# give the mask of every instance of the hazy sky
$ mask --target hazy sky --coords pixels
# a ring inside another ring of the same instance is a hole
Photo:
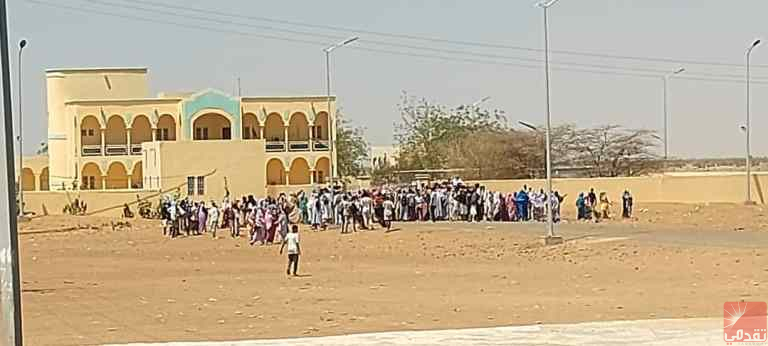
[[[10,38],[14,45],[22,36],[31,42],[24,52],[24,89],[25,151],[32,153],[46,136],[44,69],[56,67],[148,66],[151,93],[168,90],[197,90],[210,87],[231,93],[239,75],[244,95],[324,94],[324,58],[321,48],[341,37],[360,35],[360,41],[333,53],[334,90],[347,117],[365,128],[372,144],[391,144],[393,123],[399,119],[397,104],[402,91],[448,105],[469,103],[490,95],[486,106],[505,110],[511,121],[544,122],[543,53],[542,11],[529,0],[445,1],[362,1],[346,0],[216,1],[140,0],[235,14],[246,18],[158,8],[152,13],[120,6],[151,8],[148,4],[122,0],[9,0]],[[768,28],[765,24],[768,1],[754,0],[726,1],[706,0],[562,0],[550,9],[550,39],[553,67],[655,75],[683,66],[687,71],[669,83],[671,155],[688,157],[744,155],[744,135],[737,129],[745,120],[744,52],[755,38],[768,38]],[[587,126],[609,123],[662,130],[662,78],[587,73],[554,68],[551,75],[553,123],[577,123]],[[768,84],[753,84],[753,154],[768,155],[768,99]],[[768,81],[768,47],[759,47],[752,53],[753,79]],[[375,33],[398,34],[535,49],[526,50],[409,39]],[[561,51],[680,60],[689,62],[631,60],[567,54]],[[264,21],[262,18],[345,28],[349,31]],[[535,67],[483,64],[447,59],[494,61]],[[44,6],[40,2],[104,13],[86,13]],[[689,80],[685,77],[728,79],[736,82]],[[728,63],[736,66],[701,65],[695,61]],[[396,55],[391,52],[442,57],[436,58]],[[145,20],[110,17],[106,12]],[[17,47],[11,50],[15,72]],[[202,30],[163,22],[214,29]]]

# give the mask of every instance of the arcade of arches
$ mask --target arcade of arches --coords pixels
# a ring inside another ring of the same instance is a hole
[[[147,115],[141,114],[137,115],[126,125],[127,121],[122,115],[112,114],[103,127],[95,115],[85,115],[80,122],[80,142],[83,156],[118,155],[139,155],[141,143],[153,141],[177,141],[176,121],[172,115],[164,114],[159,117],[154,128]],[[254,113],[245,113],[241,122],[241,135],[243,139],[265,139],[271,142],[295,142],[290,147],[293,151],[314,150],[310,145],[309,140],[327,141],[329,137],[329,120],[326,112],[318,112],[314,123],[310,123],[307,115],[301,112],[296,112],[290,115],[287,125],[279,113],[270,113],[262,125]],[[217,113],[206,113],[194,119],[190,136],[194,140],[225,140],[233,138],[233,123],[227,116]]]
[[[91,162],[84,165],[81,170],[81,184],[80,189],[87,190],[118,189],[139,189],[143,187],[143,168],[141,162],[135,163],[130,173],[124,164],[119,161],[114,161],[109,166],[104,174],[97,164]]]
[[[131,169],[127,168],[121,161],[113,161],[107,168],[106,173],[102,171],[96,163],[90,162],[83,165],[80,171],[80,189],[87,190],[120,189],[143,189],[143,166],[141,161],[135,163]],[[304,157],[296,157],[291,161],[288,171],[280,158],[270,158],[266,165],[266,173],[267,185],[306,185],[318,183],[326,183],[330,173],[330,161],[328,157],[319,157],[312,167]],[[26,191],[49,191],[49,170],[46,166],[38,173],[29,168],[23,168],[22,173],[22,188]]]
[[[291,161],[287,171],[282,161],[277,158],[272,158],[267,162],[266,169],[267,185],[304,185],[326,183],[327,179],[330,175],[330,161],[328,157],[321,157],[316,161],[314,166],[310,166],[310,163],[304,157],[296,157]]]
[[[42,191],[49,191],[49,171],[48,167],[44,167],[38,172],[33,171],[30,167],[26,167],[22,169],[22,174],[21,179],[22,181],[21,186],[24,191],[33,191],[37,190]]]
[[[85,116],[80,123],[80,142],[83,156],[120,155],[140,155],[141,149],[141,143],[154,141],[176,141],[176,122],[172,115],[164,114],[159,117],[156,128],[152,126],[148,116],[141,114],[135,116],[127,128],[126,121],[121,115],[116,114],[109,117],[105,127],[102,127],[98,119],[92,115]]]

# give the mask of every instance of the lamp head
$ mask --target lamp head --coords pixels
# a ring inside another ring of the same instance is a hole
[[[752,47],[755,47],[761,43],[761,41],[762,40],[758,39],[757,40],[756,39],[752,45]]]
[[[685,68],[681,67],[679,68],[673,72],[675,73],[673,74],[677,74],[685,72]]]
[[[518,121],[518,125],[519,124],[525,127],[534,131],[538,131],[538,128],[534,125],[533,124],[520,120],[522,121]]]
[[[544,0],[535,4],[535,6],[540,7],[545,9],[550,7],[552,6],[560,0]]]
[[[348,45],[349,44],[355,41],[359,40],[359,36],[355,36],[350,38],[349,38],[340,44],[340,46]]]
[[[324,49],[324,53],[329,53],[336,49],[337,48],[350,44],[358,40],[360,36],[354,36],[352,37],[347,39],[343,41],[328,47]]]
[[[22,49],[27,45],[27,40],[25,39],[21,39],[19,42],[19,48]]]
[[[487,101],[491,98],[490,96],[486,96],[478,100],[473,103],[472,102],[472,107],[476,107],[483,103]]]

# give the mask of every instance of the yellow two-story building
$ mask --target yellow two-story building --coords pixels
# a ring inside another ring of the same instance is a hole
[[[47,70],[48,144],[47,163],[39,158],[31,165],[25,164],[22,173],[22,186],[25,190],[158,191],[180,188],[190,195],[205,198],[220,198],[228,191],[235,197],[248,194],[260,196],[287,190],[305,189],[328,181],[335,159],[330,149],[335,133],[335,97],[315,96],[236,97],[214,90],[206,90],[195,93],[162,93],[155,97],[148,97],[147,68],[77,68]]]

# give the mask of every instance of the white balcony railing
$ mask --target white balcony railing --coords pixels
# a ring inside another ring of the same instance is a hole
[[[106,145],[106,155],[108,156],[112,156],[127,155],[128,153],[128,146],[124,144],[120,145],[118,145],[111,144]]]
[[[328,151],[329,149],[329,141],[327,140],[320,140],[316,139],[315,141],[314,139],[314,150],[317,151]]]
[[[83,145],[81,149],[82,155],[83,156],[101,156],[102,154],[102,146],[100,145]]]
[[[309,151],[310,149],[310,142],[308,141],[289,141],[289,151]]]
[[[267,141],[265,145],[265,148],[267,152],[282,152],[286,151],[285,145],[285,141]]]
[[[131,155],[141,155],[142,153],[142,145],[140,144],[132,144],[131,147]]]

